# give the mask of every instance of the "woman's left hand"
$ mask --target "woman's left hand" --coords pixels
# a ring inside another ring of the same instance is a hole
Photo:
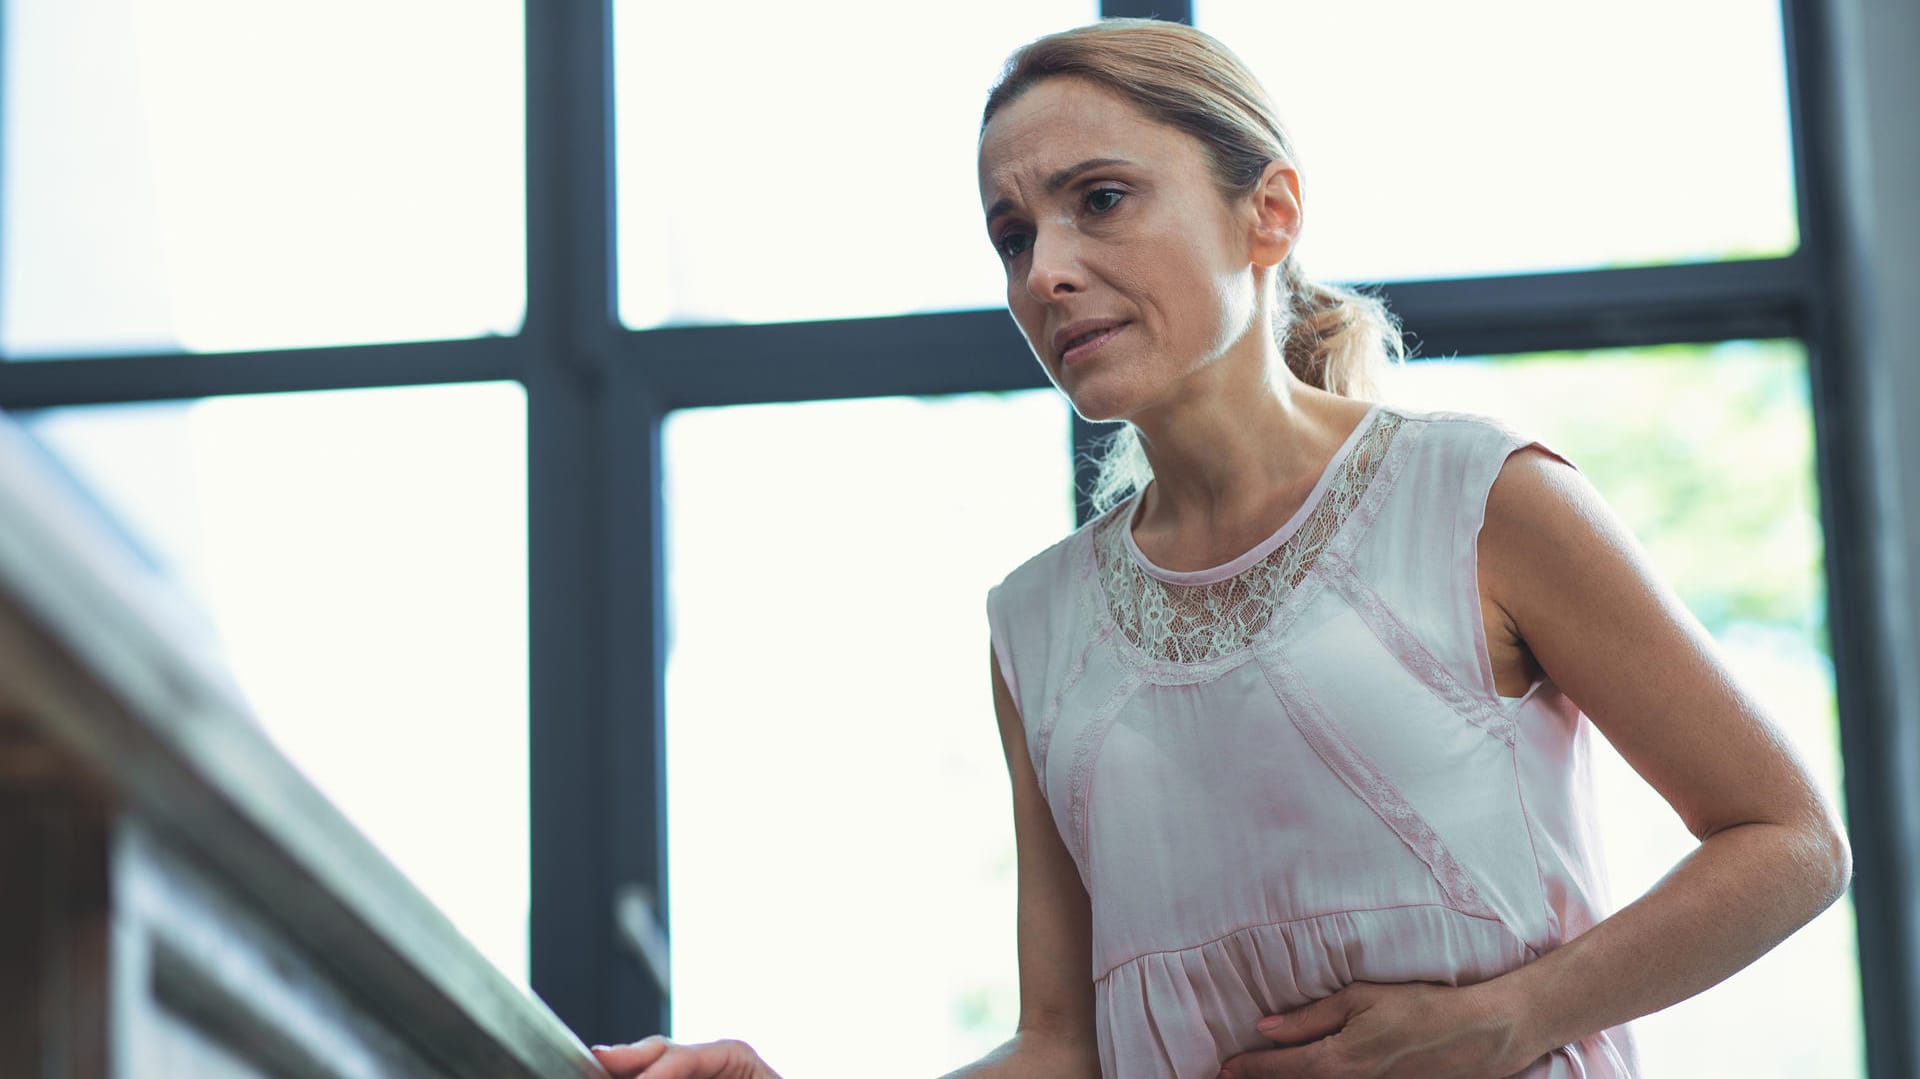
[[[1519,1043],[1518,1018],[1480,992],[1429,983],[1387,984],[1356,982],[1330,996],[1258,1023],[1259,1033],[1287,1048],[1246,1052],[1227,1061],[1220,1075],[1234,1079],[1497,1079],[1523,1070],[1529,1060],[1514,1058],[1525,1050]]]

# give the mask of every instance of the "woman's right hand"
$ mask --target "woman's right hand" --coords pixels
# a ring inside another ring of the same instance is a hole
[[[594,1046],[592,1051],[613,1079],[781,1079],[745,1042],[727,1040],[691,1045],[676,1044],[659,1034],[638,1042],[620,1046]]]

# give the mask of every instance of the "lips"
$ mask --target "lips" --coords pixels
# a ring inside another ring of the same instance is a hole
[[[1074,322],[1056,332],[1053,339],[1054,351],[1063,364],[1071,364],[1091,354],[1110,340],[1129,324],[1125,320],[1105,319],[1088,319]]]

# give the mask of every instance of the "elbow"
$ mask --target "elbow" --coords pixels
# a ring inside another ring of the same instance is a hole
[[[1839,899],[1850,888],[1853,876],[1853,858],[1849,839],[1843,827],[1829,815],[1824,835],[1831,874],[1823,909]]]
[[[1809,876],[1820,890],[1817,913],[1826,909],[1845,895],[1851,885],[1853,873],[1853,859],[1849,838],[1832,810],[1823,803],[1803,830],[1803,858]]]

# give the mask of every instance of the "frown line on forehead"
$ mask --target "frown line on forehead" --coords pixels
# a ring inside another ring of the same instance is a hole
[[[1132,166],[1135,162],[1118,158],[1096,158],[1085,160],[1054,172],[1044,181],[1044,188],[1048,194],[1056,193],[1078,176],[1093,169],[1118,166]],[[987,212],[986,219],[989,225],[996,219],[1013,209],[1012,199],[1002,198],[994,203]]]

